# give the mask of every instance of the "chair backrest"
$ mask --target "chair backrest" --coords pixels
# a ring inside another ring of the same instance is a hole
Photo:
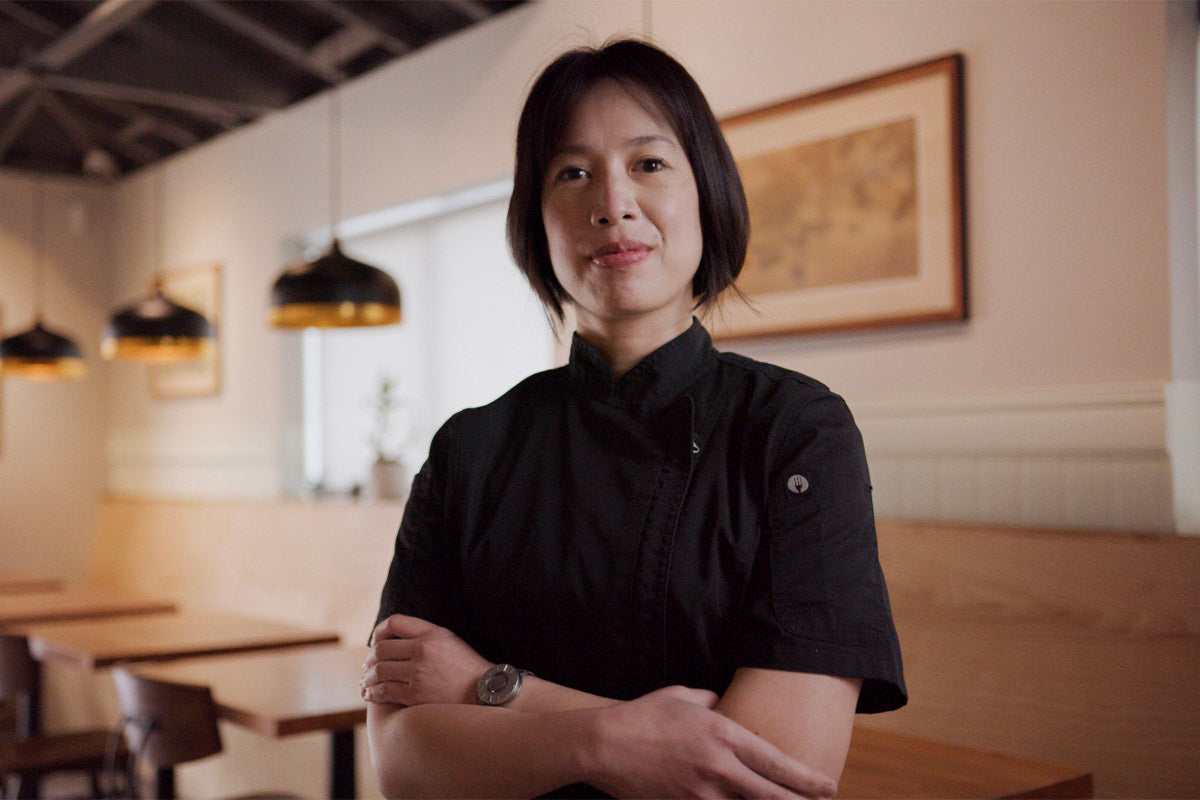
[[[0,634],[0,700],[7,701],[22,693],[32,690],[39,680],[37,665],[30,652],[28,639],[23,636]]]
[[[165,767],[200,759],[221,752],[222,746],[217,721],[217,711],[209,687],[159,681],[124,669],[115,669],[113,675],[122,712],[125,718],[125,740],[135,759],[144,760],[155,767]]]

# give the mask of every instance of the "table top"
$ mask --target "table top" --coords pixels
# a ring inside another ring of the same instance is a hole
[[[62,584],[58,579],[38,577],[8,572],[0,571],[0,593],[52,591],[59,588]]]
[[[0,593],[0,629],[7,629],[9,626],[134,614],[173,612],[175,603],[158,598],[153,598],[86,585],[69,585],[56,590],[48,590]]]
[[[1000,798],[1040,797],[1091,798],[1093,792],[1091,774],[1084,770],[1053,765],[1009,755],[983,751],[860,726],[856,725],[838,794],[839,798]]]
[[[366,722],[366,705],[360,695],[361,666],[369,651],[367,647],[322,646],[284,650],[134,666],[134,671],[157,679],[210,687],[221,718],[268,736],[279,737],[320,730],[347,730]]]
[[[38,659],[67,661],[83,668],[96,669],[127,662],[152,661],[338,642],[339,636],[335,632],[309,629],[275,621],[252,618],[221,612],[184,611],[172,614],[148,614],[79,621],[20,626],[10,629],[29,637],[32,654]]]

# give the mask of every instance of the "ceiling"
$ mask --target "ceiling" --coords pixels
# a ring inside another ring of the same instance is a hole
[[[209,140],[504,11],[525,0],[17,0],[0,0],[0,166],[27,171],[112,179]]]

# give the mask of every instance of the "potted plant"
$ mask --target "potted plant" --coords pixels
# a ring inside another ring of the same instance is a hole
[[[404,402],[397,388],[397,382],[385,374],[380,380],[378,391],[366,401],[374,413],[374,424],[369,439],[375,458],[371,471],[370,487],[372,496],[382,499],[404,499],[408,493],[410,478],[407,469],[394,452],[387,449],[392,423],[393,414],[404,406]]]

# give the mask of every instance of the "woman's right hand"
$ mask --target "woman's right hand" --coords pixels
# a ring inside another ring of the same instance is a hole
[[[713,710],[718,698],[712,692],[676,686],[655,691],[635,700],[595,710],[594,741],[588,742],[584,756],[588,782],[615,797],[673,797],[832,798],[838,788],[831,778],[792,759],[769,742]]]

